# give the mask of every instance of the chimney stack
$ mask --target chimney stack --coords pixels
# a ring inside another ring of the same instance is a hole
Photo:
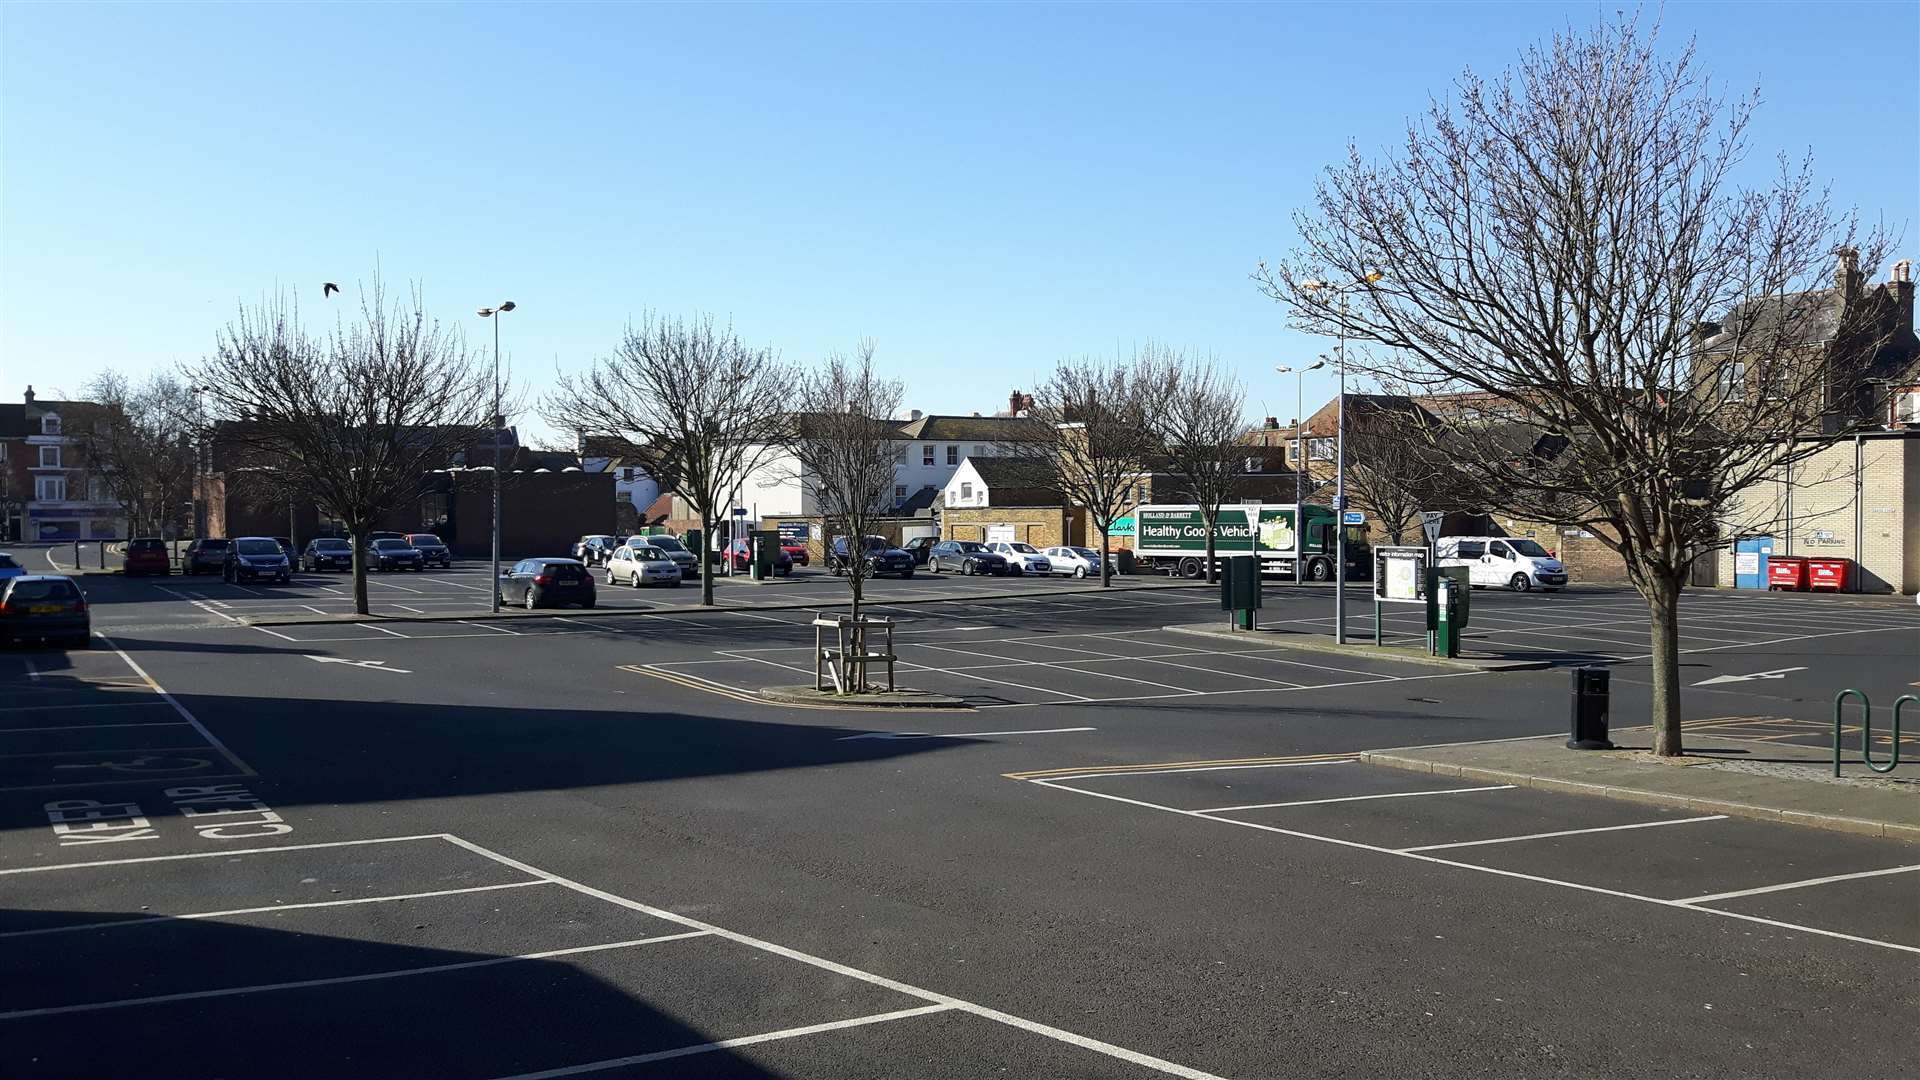
[[[26,405],[32,405],[36,399],[35,393],[31,385],[28,385],[23,395],[23,400]]]
[[[1275,430],[1279,427],[1277,417],[1269,416],[1264,418],[1264,428],[1270,430]]]
[[[1915,285],[1911,278],[1911,260],[1904,259],[1894,263],[1891,269],[1887,287],[1895,308],[1895,329],[1904,331],[1910,334],[1913,330]]]
[[[1858,298],[1862,283],[1859,268],[1859,253],[1857,249],[1849,246],[1836,247],[1833,252],[1837,257],[1835,283],[1844,303],[1849,303]]]

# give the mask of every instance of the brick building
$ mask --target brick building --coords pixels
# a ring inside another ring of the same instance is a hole
[[[20,403],[0,403],[0,540],[33,541],[125,538],[128,520],[123,505],[110,494],[100,476],[89,470],[81,440],[74,435],[72,425],[83,422],[91,403],[43,400],[28,385]]]

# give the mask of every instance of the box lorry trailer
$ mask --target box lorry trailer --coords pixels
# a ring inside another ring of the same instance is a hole
[[[1215,520],[1215,559],[1252,555],[1260,560],[1261,574],[1293,578],[1297,571],[1304,580],[1324,581],[1333,579],[1339,515],[1331,508],[1321,505],[1243,503],[1222,505]],[[1200,506],[1189,504],[1147,504],[1135,510],[1135,564],[1187,578],[1204,576],[1207,530]],[[1350,535],[1347,550],[1348,578],[1363,576],[1370,564],[1366,542]]]

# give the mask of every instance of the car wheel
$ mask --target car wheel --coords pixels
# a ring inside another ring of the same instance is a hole
[[[927,565],[929,573],[938,574],[942,571],[938,559],[930,559]]]
[[[616,584],[615,578],[610,568],[605,575],[605,585],[612,586]]]
[[[536,608],[536,602],[534,593],[529,589],[524,601],[524,606],[526,610],[531,611]]]
[[[1084,566],[1076,566],[1073,572],[1073,576],[1077,579],[1084,579],[1088,574],[1088,569]]]
[[[1177,573],[1182,577],[1190,580],[1197,579],[1202,576],[1203,570],[1200,559],[1186,558],[1179,561],[1177,565]]]
[[[1528,592],[1532,587],[1531,581],[1525,573],[1517,573],[1512,576],[1508,584],[1510,590],[1514,592]]]
[[[1315,559],[1309,562],[1307,575],[1310,581],[1326,581],[1331,579],[1332,575],[1331,566],[1325,559]]]
[[[963,576],[975,576],[977,573],[977,564],[970,560],[962,564],[962,571]]]

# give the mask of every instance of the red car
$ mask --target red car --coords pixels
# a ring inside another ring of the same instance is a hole
[[[750,545],[745,540],[737,540],[730,543],[721,554],[722,559],[731,561],[734,571],[738,573],[750,571],[752,562]],[[790,573],[793,565],[793,560],[783,548],[773,557],[773,571],[776,575],[783,576]]]
[[[153,574],[168,576],[172,572],[171,560],[166,541],[158,538],[136,538],[128,542],[123,562],[123,569],[126,576]]]
[[[787,555],[792,565],[805,566],[810,565],[810,558],[807,546],[803,543],[797,542],[791,543],[783,542],[780,549]]]

